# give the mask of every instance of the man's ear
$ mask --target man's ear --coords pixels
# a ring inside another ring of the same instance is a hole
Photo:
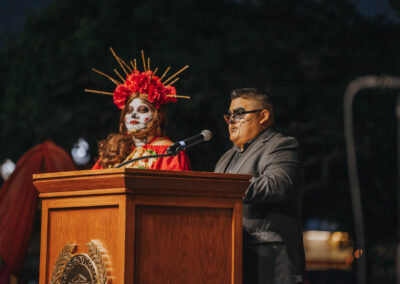
[[[260,117],[260,124],[264,124],[269,120],[270,116],[270,112],[267,110],[262,110],[259,115]]]

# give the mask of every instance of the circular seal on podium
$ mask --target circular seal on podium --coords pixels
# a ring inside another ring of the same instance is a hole
[[[98,245],[93,241],[90,241],[87,245],[90,254],[72,254],[76,249],[77,245],[68,243],[64,247],[60,252],[53,269],[53,274],[50,283],[53,284],[107,284],[107,270],[103,259],[103,255]]]

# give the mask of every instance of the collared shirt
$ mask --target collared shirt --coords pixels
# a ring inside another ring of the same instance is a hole
[[[233,149],[235,152],[231,159],[228,163],[225,170],[225,173],[232,173],[232,171],[234,167],[243,155],[244,153],[255,140],[263,133],[268,130],[268,129],[264,131],[263,131],[260,133],[255,137],[247,142],[243,145],[243,150],[241,150],[241,148],[236,145],[233,146]]]

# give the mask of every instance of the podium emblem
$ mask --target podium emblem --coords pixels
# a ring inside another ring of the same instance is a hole
[[[76,251],[77,245],[68,243],[64,247],[59,254],[54,267],[52,277],[50,283],[53,284],[107,284],[107,272],[104,260],[98,244],[93,241],[87,244],[89,254],[72,254]]]

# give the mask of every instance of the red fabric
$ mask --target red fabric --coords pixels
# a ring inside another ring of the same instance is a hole
[[[158,158],[156,162],[152,165],[151,169],[160,170],[184,171],[188,171],[191,170],[191,167],[188,156],[183,152],[179,152],[178,156],[173,156],[161,158]],[[159,152],[156,150],[157,154],[166,154],[166,149],[168,146],[163,149],[160,149]],[[155,147],[159,147],[161,148],[163,146],[152,146]],[[158,153],[161,152],[163,153]]]
[[[0,284],[9,283],[10,273],[10,271],[6,263],[4,263],[3,266],[2,270],[0,272]]]
[[[38,194],[32,183],[32,174],[38,173],[76,170],[76,167],[69,155],[61,148],[50,142],[46,142],[33,148],[24,154],[17,164],[15,170],[4,184],[0,190],[0,254],[12,275],[18,275],[22,268],[27,249],[34,221],[35,212],[37,207],[37,200]]]
[[[154,164],[153,162],[149,168],[149,169],[160,170],[185,171],[191,170],[190,162],[188,156],[183,152],[179,152],[180,153],[176,156],[157,158]],[[142,148],[149,151],[148,155],[155,154],[159,155],[168,153],[166,151],[169,145],[153,145],[147,144]],[[99,159],[91,169],[103,169],[100,165],[100,161]],[[146,159],[143,160],[146,161]]]

